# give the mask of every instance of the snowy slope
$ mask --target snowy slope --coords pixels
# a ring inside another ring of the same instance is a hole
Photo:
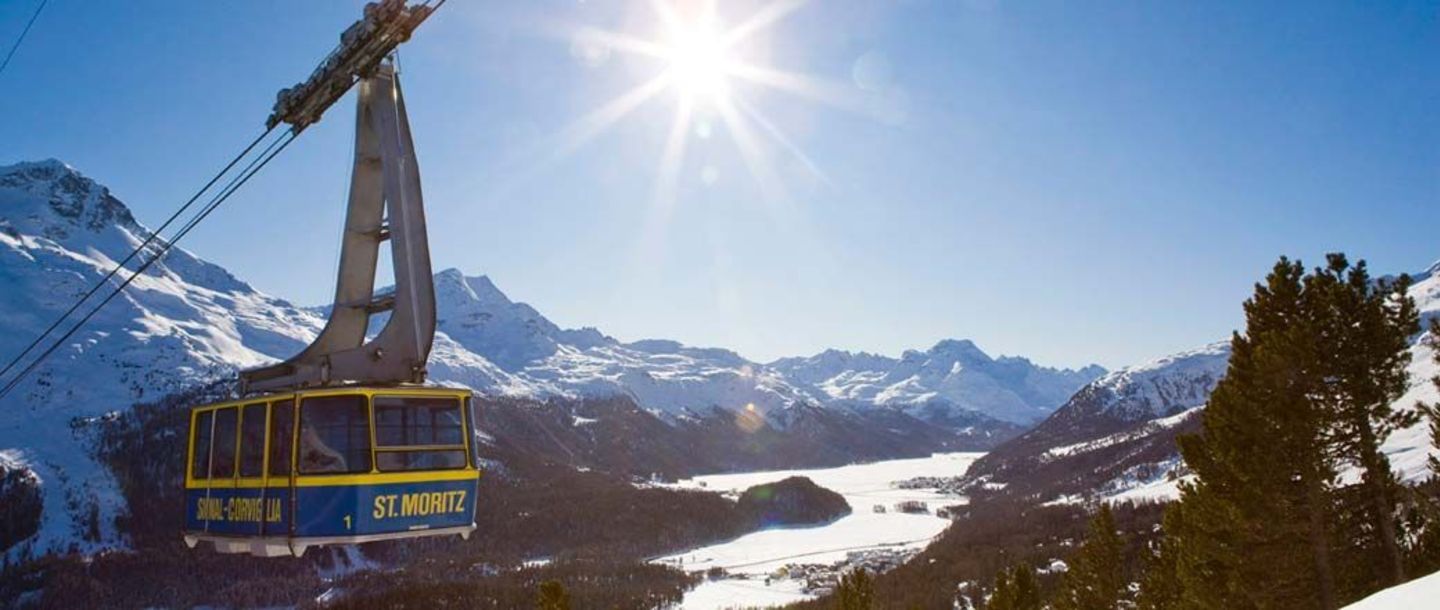
[[[1344,610],[1414,610],[1436,607],[1440,602],[1440,573],[1434,573],[1400,585],[1383,590],[1353,604],[1346,606]]]
[[[82,550],[118,543],[112,522],[123,507],[113,480],[90,456],[85,419],[159,397],[193,383],[292,353],[309,341],[320,325],[315,315],[258,292],[220,268],[177,248],[111,303],[0,404],[0,446],[14,463],[23,463],[42,481],[45,509],[35,551],[78,542]],[[56,160],[0,167],[0,304],[0,354],[14,355],[149,234],[108,190]]]

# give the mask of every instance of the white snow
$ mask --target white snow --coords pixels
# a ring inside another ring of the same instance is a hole
[[[1356,603],[1346,606],[1344,610],[1418,610],[1440,606],[1440,571],[1376,593]]]
[[[1104,500],[1110,503],[1121,503],[1126,502],[1139,503],[1169,502],[1180,498],[1180,483],[1194,477],[1188,475],[1183,477],[1162,477],[1151,480],[1139,482],[1133,486],[1104,497]]]
[[[1397,431],[1388,438],[1381,449],[1389,458],[1399,477],[1406,482],[1418,482],[1429,475],[1427,457],[1440,454],[1434,446],[1429,435],[1428,420],[1423,419],[1417,425]],[[1440,392],[1430,380],[1440,374],[1440,368],[1435,361],[1435,351],[1422,341],[1412,349],[1412,362],[1409,368],[1410,388],[1394,405],[1398,408],[1409,408],[1422,401],[1431,404],[1440,403]]]
[[[1192,409],[1203,405],[1216,384],[1226,371],[1230,350],[1228,342],[1217,342],[1196,349],[1166,356],[1141,364],[1127,367],[1107,374],[1094,382],[1091,387],[1105,395],[1101,411],[1124,420],[1139,421],[1153,418],[1169,412]]]
[[[1051,448],[1042,457],[1051,459],[1062,457],[1067,457],[1112,446],[1121,443],[1130,441],[1153,434],[1162,430],[1175,427],[1192,417],[1199,415],[1203,410],[1199,407],[1195,407],[1173,415],[1148,421],[1136,427],[1120,432],[1069,445]]]
[[[756,608],[768,608],[781,606],[812,598],[802,590],[804,583],[798,580],[788,579],[773,580],[770,585],[765,584],[763,576],[753,577],[729,578],[704,581],[686,593],[681,608],[687,610],[748,610]]]
[[[922,548],[947,527],[950,521],[932,515],[936,508],[964,503],[965,499],[924,489],[897,489],[892,484],[917,477],[951,477],[961,475],[982,453],[945,453],[923,458],[895,460],[822,469],[772,471],[711,475],[682,480],[675,486],[737,494],[752,486],[777,481],[792,476],[803,476],[844,496],[854,512],[827,525],[807,528],[780,528],[751,533],[734,540],[657,559],[690,571],[703,571],[717,566],[744,579],[709,581],[688,593],[682,606],[687,609],[710,609],[737,606],[762,606],[787,603],[809,598],[793,580],[781,579],[766,587],[764,576],[790,563],[828,564],[845,559],[848,552],[884,548]],[[908,500],[927,502],[932,514],[907,514],[893,510],[896,503]],[[886,513],[875,513],[874,505],[886,506]]]

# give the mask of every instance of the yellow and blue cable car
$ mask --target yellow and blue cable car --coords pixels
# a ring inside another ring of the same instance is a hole
[[[185,483],[186,520],[184,538],[190,548],[205,540],[224,553],[249,553],[260,556],[302,555],[308,547],[456,533],[467,538],[475,528],[476,492],[480,472],[474,440],[475,417],[470,390],[399,386],[391,388],[335,388],[279,393],[195,407],[191,411]]]
[[[254,397],[192,408],[185,480],[185,541],[191,548],[206,540],[221,552],[300,556],[308,547],[449,534],[468,537],[473,530],[479,469],[472,398],[469,390],[422,386],[437,324],[435,299],[418,165],[394,62],[386,59],[441,3],[409,5],[403,0],[367,3],[363,19],[346,30],[341,43],[306,81],[281,92],[266,127],[287,123],[294,137],[357,83],[355,154],[335,296],[327,323],[306,349],[287,360],[239,373],[240,393]],[[379,295],[374,288],[381,244],[389,241],[395,288]],[[372,317],[388,311],[383,327],[371,336]]]

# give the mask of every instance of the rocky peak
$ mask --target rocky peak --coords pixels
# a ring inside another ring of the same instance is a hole
[[[945,339],[940,341],[927,352],[929,356],[962,363],[990,363],[993,359],[970,340]]]
[[[77,228],[97,233],[114,225],[137,234],[143,231],[127,207],[111,194],[109,190],[63,162],[50,159],[36,162],[26,162],[0,167],[0,219],[16,230],[57,240],[64,240]]]

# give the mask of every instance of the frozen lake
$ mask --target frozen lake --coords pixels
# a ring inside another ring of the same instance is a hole
[[[917,477],[947,477],[961,475],[982,453],[945,453],[923,458],[895,460],[830,468],[708,475],[680,481],[676,486],[737,494],[750,486],[778,481],[791,476],[806,476],[821,486],[843,495],[854,512],[825,526],[805,528],[781,528],[752,533],[724,543],[703,547],[657,560],[691,571],[703,571],[717,566],[726,569],[734,578],[706,582],[687,593],[682,607],[688,610],[701,610],[778,605],[808,599],[798,580],[780,579],[767,586],[765,577],[786,564],[830,564],[844,559],[849,552],[874,549],[922,549],[950,523],[932,514],[907,514],[894,511],[894,504],[911,499],[927,503],[932,512],[939,507],[964,503],[963,499],[926,489],[896,489],[891,484]],[[884,505],[888,512],[874,513],[875,505]]]

